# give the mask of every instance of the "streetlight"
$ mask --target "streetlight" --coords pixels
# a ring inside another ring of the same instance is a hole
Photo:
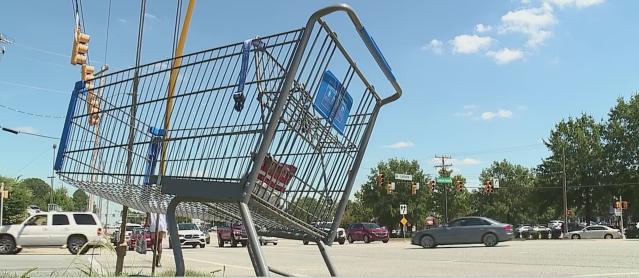
[[[51,187],[50,200],[50,204],[53,204],[54,186],[54,181],[55,175],[54,173],[56,152],[55,151],[57,147],[57,145],[55,144],[53,144],[53,159],[52,170],[52,174],[49,178],[51,179]]]

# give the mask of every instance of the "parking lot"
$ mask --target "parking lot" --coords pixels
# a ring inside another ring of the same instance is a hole
[[[434,249],[425,249],[400,241],[392,241],[386,244],[379,242],[369,244],[361,243],[334,245],[329,251],[341,276],[484,276],[515,276],[540,277],[544,276],[603,277],[639,277],[639,240],[529,240],[502,243],[490,249],[480,245],[440,246]],[[64,250],[56,249],[30,249],[18,255],[1,257],[2,269],[17,273],[23,272],[34,266],[40,267],[35,275],[46,276],[55,270],[58,275],[66,270],[72,273],[81,263],[84,270],[88,266],[99,273],[101,267],[113,270],[115,265],[115,254],[102,250],[96,250],[92,256],[90,252],[75,263],[71,263],[74,257]],[[204,249],[184,247],[185,263],[187,268],[204,272],[220,270],[215,276],[255,276],[245,248],[217,247],[214,237]],[[297,241],[281,240],[277,246],[269,245],[263,249],[270,266],[301,276],[329,276],[316,246],[311,244],[306,246]],[[125,271],[130,274],[150,274],[151,252],[143,256],[129,250],[125,263]],[[164,270],[174,268],[172,249],[166,248],[162,260]]]

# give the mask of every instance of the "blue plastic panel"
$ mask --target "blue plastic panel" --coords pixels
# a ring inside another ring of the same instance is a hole
[[[345,88],[343,88],[341,82],[329,71],[325,72],[321,82],[317,96],[314,103],[315,108],[323,117],[327,119],[340,134],[343,134],[346,124],[353,102],[352,98]]]

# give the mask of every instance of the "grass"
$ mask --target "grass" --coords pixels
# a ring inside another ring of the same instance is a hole
[[[44,273],[45,274],[38,273],[37,277],[123,277],[146,276],[148,275],[142,275],[142,270],[135,272],[124,272],[119,275],[115,275],[115,266],[111,267],[112,270],[101,269],[97,270],[93,268],[91,262],[83,262],[78,259],[83,255],[77,254],[65,270],[55,270],[48,274]],[[0,278],[27,278],[34,277],[34,272],[37,272],[38,268],[34,267],[23,273],[13,273],[6,271],[0,271]],[[223,269],[210,272],[193,270],[186,269],[184,277],[215,277],[216,272],[222,272],[223,276],[225,272]],[[175,277],[175,269],[169,269],[156,270],[155,276],[166,277]],[[108,243],[102,245],[96,246],[95,249],[101,249],[111,253],[116,253],[115,247]]]

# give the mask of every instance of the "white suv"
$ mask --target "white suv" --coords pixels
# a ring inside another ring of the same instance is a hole
[[[71,254],[83,254],[88,251],[88,247],[92,247],[108,243],[102,232],[102,225],[96,214],[84,212],[42,212],[29,217],[21,224],[14,225],[0,226],[0,254],[14,254],[20,252],[23,247],[59,247],[66,246]]]

